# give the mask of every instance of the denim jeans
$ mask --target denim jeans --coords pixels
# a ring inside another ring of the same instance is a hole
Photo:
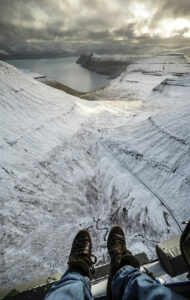
[[[112,292],[115,300],[177,300],[184,300],[185,298],[173,292],[168,288],[160,284],[155,283],[150,277],[142,273],[141,271],[130,266],[124,266],[116,273],[112,281]],[[92,300],[93,298],[91,292],[91,286],[89,278],[85,277],[73,270],[68,269],[68,270],[57,283],[54,284],[46,296],[44,300]]]

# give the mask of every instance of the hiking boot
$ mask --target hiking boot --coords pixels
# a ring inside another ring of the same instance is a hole
[[[111,259],[110,268],[107,286],[107,294],[109,299],[114,299],[112,298],[111,283],[113,278],[117,271],[122,267],[126,265],[129,265],[138,268],[140,267],[138,261],[126,247],[125,237],[122,228],[118,226],[114,226],[111,230],[109,234],[107,244],[108,252],[110,256]]]
[[[94,275],[94,269],[93,264],[97,263],[96,262],[96,258],[92,253],[91,255],[92,245],[91,238],[89,232],[84,229],[79,231],[73,241],[68,263],[69,267],[76,270],[83,275],[89,277],[90,279],[93,273]],[[94,258],[94,261],[92,261],[92,258]]]

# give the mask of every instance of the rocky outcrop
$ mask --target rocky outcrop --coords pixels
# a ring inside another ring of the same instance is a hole
[[[107,75],[111,78],[114,78],[118,76],[123,72],[127,69],[126,68],[130,63],[129,61],[125,61],[115,60],[110,57],[111,58],[109,58],[104,59],[103,55],[101,58],[96,56],[97,55],[89,54],[80,56],[78,60],[77,59],[77,63],[86,68],[92,71],[94,71],[101,74]]]

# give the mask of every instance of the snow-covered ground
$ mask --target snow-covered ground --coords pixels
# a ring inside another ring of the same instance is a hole
[[[46,78],[47,76],[42,75],[38,73],[32,71],[28,69],[21,69],[23,68],[19,69],[21,71],[25,74],[32,78],[37,79],[42,78]]]
[[[154,56],[136,62],[128,67],[125,73],[110,82],[109,87],[94,94],[97,101],[86,101],[47,86],[27,76],[6,63],[0,62],[0,180],[1,226],[0,239],[1,263],[0,286],[3,288],[56,271],[61,273],[66,269],[68,256],[73,238],[80,228],[88,228],[92,235],[94,252],[98,257],[99,264],[108,261],[106,242],[108,231],[113,224],[122,225],[126,233],[128,247],[135,253],[146,251],[150,258],[155,258],[155,243],[180,233],[181,221],[189,219],[190,201],[190,133],[189,129],[190,119],[190,65],[182,55]]]
[[[150,54],[137,54],[139,55],[133,54],[135,55],[129,54],[106,54],[102,55],[100,54],[94,53],[92,54],[93,58],[93,61],[98,61],[105,62],[107,61],[112,62],[110,61],[117,62],[131,62],[131,63],[136,61],[150,56]],[[91,55],[90,53],[89,55]]]

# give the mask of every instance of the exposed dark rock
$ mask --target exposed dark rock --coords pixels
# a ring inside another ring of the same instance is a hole
[[[52,87],[63,91],[69,94],[80,97],[80,96],[84,94],[85,93],[80,92],[69,87],[61,83],[54,80],[50,80],[49,79],[45,80],[42,80],[44,81],[38,80],[39,81],[40,81],[47,85],[51,86]]]
[[[91,53],[92,54],[82,55],[79,58],[76,62],[77,63],[86,68],[92,71],[94,71],[101,74],[107,75],[111,78],[114,78],[118,76],[123,72],[127,69],[125,68],[131,63],[127,61],[118,61],[120,60],[115,61],[111,59],[110,60],[106,59],[107,60],[100,59],[102,60],[98,59]]]

